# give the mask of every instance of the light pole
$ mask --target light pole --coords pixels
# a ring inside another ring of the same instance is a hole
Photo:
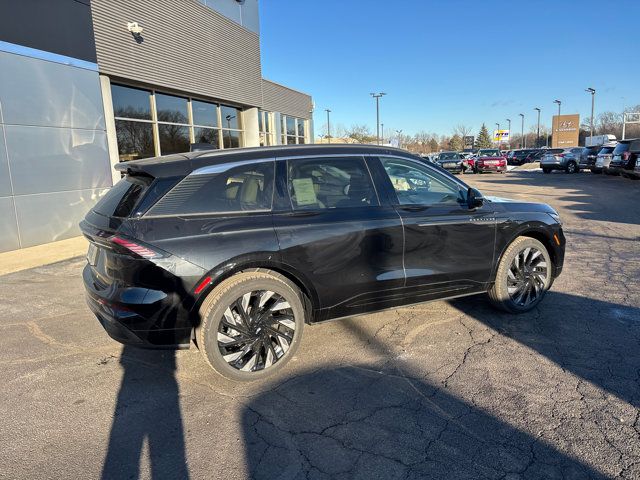
[[[591,94],[592,98],[591,114],[590,125],[590,135],[591,139],[592,139],[594,131],[594,116],[595,96],[596,90],[590,87],[585,90],[586,92]]]
[[[376,101],[376,123],[377,141],[377,145],[380,145],[380,129],[379,108],[379,100],[381,97],[386,95],[386,93],[382,92],[378,92],[380,93],[370,93],[370,94]]]
[[[511,150],[510,146],[511,134],[511,119],[506,119],[507,123],[508,121],[509,140],[508,145],[508,149]]]
[[[559,100],[557,99],[553,101],[558,105],[558,117],[556,125],[557,127],[558,132],[558,136],[559,136],[560,126],[560,118],[559,118],[561,115],[561,106],[562,102]],[[553,137],[554,132],[553,129],[553,121],[552,123],[552,139]]]
[[[533,109],[538,112],[537,115],[537,129],[536,144],[536,148],[540,148],[540,119],[541,109],[537,107]]]
[[[500,147],[500,132],[499,134],[500,129],[500,125],[499,123],[495,123],[495,124],[497,127],[497,134],[498,140],[497,142],[498,146],[498,150]]]
[[[523,149],[526,148],[526,140],[524,136],[524,115],[525,114],[521,113],[518,115],[521,116],[521,146]]]
[[[384,138],[385,140],[384,133],[384,123],[381,123],[381,136],[383,146],[384,144]]]
[[[329,109],[325,109],[325,110],[327,114],[327,137],[328,143],[331,143],[330,121],[330,116],[331,110]]]

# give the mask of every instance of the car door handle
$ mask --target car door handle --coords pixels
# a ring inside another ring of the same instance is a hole
[[[415,212],[427,210],[430,206],[422,205],[403,205],[399,207],[400,209],[406,211]]]

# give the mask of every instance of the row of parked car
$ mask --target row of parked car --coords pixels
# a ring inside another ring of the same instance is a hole
[[[444,169],[453,173],[484,173],[493,172],[504,173],[507,169],[507,157],[498,149],[480,149],[476,152],[457,152],[453,151],[441,152],[439,154],[422,156],[424,159],[437,165]]]
[[[622,175],[629,178],[640,179],[640,138],[636,139],[627,139],[605,144],[582,147],[575,147],[564,149],[549,149],[541,156],[540,165],[544,173],[550,173],[554,170],[560,170],[570,173],[578,173],[582,170],[589,170],[593,173],[603,173],[613,175]]]

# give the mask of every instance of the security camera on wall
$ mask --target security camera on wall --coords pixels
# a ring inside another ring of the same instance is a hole
[[[136,22],[130,22],[126,24],[128,29],[133,35],[138,35],[142,34],[143,31],[143,27],[141,26]]]

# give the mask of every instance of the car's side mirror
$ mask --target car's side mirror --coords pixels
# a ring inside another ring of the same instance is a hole
[[[469,186],[467,193],[467,202],[468,208],[472,209],[480,207],[484,204],[484,198],[481,193],[481,192]]]

